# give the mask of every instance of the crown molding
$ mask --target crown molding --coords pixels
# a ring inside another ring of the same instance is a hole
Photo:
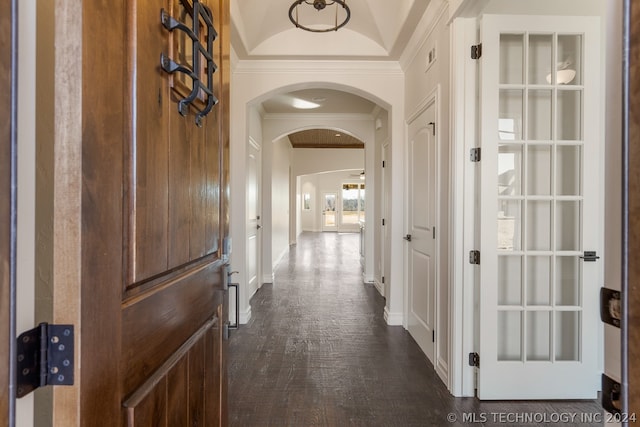
[[[370,114],[359,114],[353,113],[351,114],[339,113],[268,113],[263,116],[263,120],[305,120],[328,121],[373,121],[375,117]]]
[[[239,59],[233,72],[237,74],[268,73],[319,73],[326,72],[352,74],[360,74],[364,72],[369,74],[373,74],[395,75],[402,76],[404,72],[397,61],[368,61],[330,60],[326,61],[308,60],[245,60]]]

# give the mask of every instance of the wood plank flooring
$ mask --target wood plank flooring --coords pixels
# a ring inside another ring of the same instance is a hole
[[[426,426],[471,425],[476,426],[509,425],[602,426],[602,413],[599,403],[591,401],[551,402],[481,402],[474,398],[453,398],[411,336],[401,326],[387,326],[383,318],[384,299],[371,284],[363,283],[358,250],[358,234],[320,233],[304,233],[277,268],[274,284],[265,284],[251,300],[252,320],[231,335],[228,352],[230,425],[240,427],[293,426],[298,427],[321,426]],[[533,423],[523,423],[517,416],[537,417]],[[591,418],[597,422],[582,422]]]

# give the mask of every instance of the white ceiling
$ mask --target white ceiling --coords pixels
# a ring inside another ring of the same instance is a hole
[[[231,17],[232,45],[239,60],[317,60],[352,61],[357,60],[398,61],[404,49],[431,0],[345,0],[351,11],[350,21],[340,30],[324,33],[313,33],[295,27],[287,15],[294,0],[236,0],[231,2]],[[276,95],[261,104],[266,114],[374,114],[375,104],[357,95],[342,91],[314,88]],[[319,104],[316,108],[305,109],[294,106],[301,101]],[[312,5],[303,5],[299,8],[308,7],[312,14],[317,14]],[[335,14],[334,6],[329,5],[322,13],[329,11]]]
[[[325,33],[313,33],[296,28],[289,18],[288,11],[294,0],[237,0],[231,2],[232,43],[239,59],[357,59],[398,60],[403,49],[431,0],[345,0],[351,11],[350,21],[338,31]],[[322,13],[332,13],[334,6],[328,6]],[[317,14],[311,5],[301,5],[300,8],[307,7]]]

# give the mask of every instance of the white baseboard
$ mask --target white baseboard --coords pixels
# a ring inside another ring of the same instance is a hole
[[[242,324],[247,324],[251,318],[251,306],[249,305],[246,310],[242,311],[242,309],[239,314],[239,323]]]
[[[449,382],[449,378],[448,365],[446,361],[438,357],[435,369],[437,374],[443,382],[448,388]]]
[[[374,283],[375,281],[375,279],[373,275],[364,275],[363,278],[364,282],[367,283]]]
[[[385,305],[384,312],[384,318],[388,326],[402,326],[403,324],[403,319],[404,317],[402,312],[398,312],[394,313],[389,312],[387,307]]]
[[[263,274],[262,280],[262,284],[267,283],[274,283],[274,280],[275,276],[272,272],[271,274]]]
[[[379,281],[378,280],[374,280],[374,285],[382,297],[385,297],[384,285]]]

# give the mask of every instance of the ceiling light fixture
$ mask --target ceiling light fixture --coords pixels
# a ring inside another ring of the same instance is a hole
[[[346,0],[295,0],[289,10],[289,18],[296,27],[311,32],[326,32],[335,31],[347,24],[350,19],[351,13],[349,8],[346,3]],[[299,7],[305,5],[312,6],[315,11],[305,7]],[[327,8],[327,6],[335,6],[335,8]],[[335,13],[331,13],[331,9],[335,9]]]

